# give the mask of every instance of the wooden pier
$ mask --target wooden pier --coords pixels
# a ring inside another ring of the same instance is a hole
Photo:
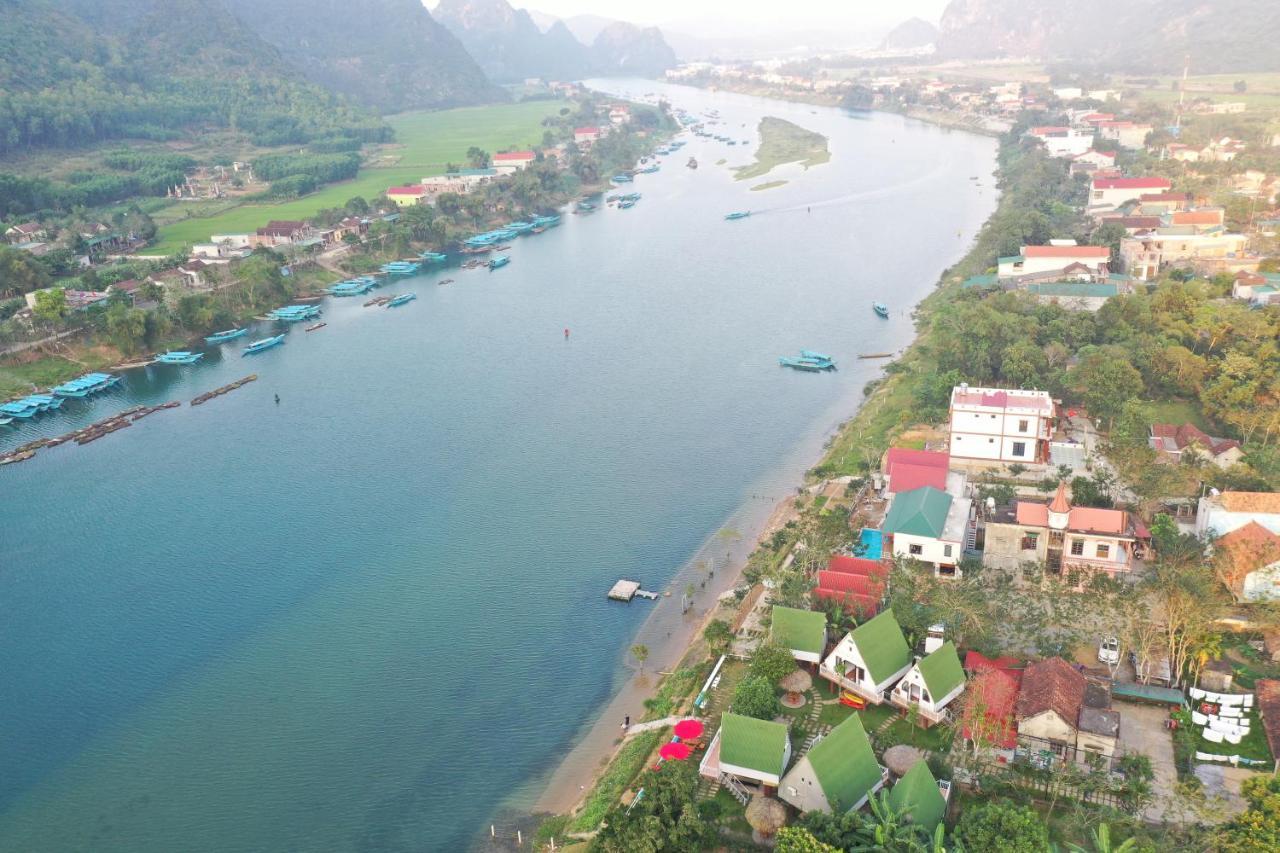
[[[655,600],[659,598],[658,594],[641,589],[639,582],[620,578],[607,593],[607,598],[618,601],[629,602],[637,597]]]

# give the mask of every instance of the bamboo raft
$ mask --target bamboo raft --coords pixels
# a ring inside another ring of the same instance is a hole
[[[244,385],[257,380],[257,374],[252,374],[221,387],[208,392],[202,393],[191,400],[190,405],[197,406],[219,396],[226,394],[243,386]]]
[[[145,417],[156,412],[181,406],[178,401],[171,401],[157,406],[138,406],[128,409],[79,429],[53,438],[41,438],[27,443],[5,454],[0,455],[0,466],[28,460],[35,456],[38,449],[55,447],[73,441],[79,445],[85,445],[116,431],[126,428]]]
[[[859,359],[876,359],[889,358],[893,357],[893,353],[870,353],[866,354],[860,354],[856,357]]]

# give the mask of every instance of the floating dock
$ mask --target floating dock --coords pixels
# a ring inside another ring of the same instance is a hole
[[[653,601],[660,597],[655,593],[641,589],[639,582],[620,578],[607,593],[607,599],[628,602],[639,596]]]

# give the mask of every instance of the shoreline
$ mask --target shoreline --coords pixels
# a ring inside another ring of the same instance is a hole
[[[792,504],[798,492],[813,483],[806,473],[826,461],[836,440],[885,388],[883,371],[874,391],[864,394],[851,409],[843,412],[818,438],[816,452],[808,449],[808,440],[794,445],[775,473],[779,480],[789,479],[791,491],[775,503],[773,510],[733,544],[739,549],[748,541],[751,546],[734,555],[724,579],[718,576],[714,601],[694,618],[685,618],[681,633],[684,643],[672,636],[659,652],[651,646],[650,661],[654,672],[642,680],[628,676],[606,702],[584,720],[569,752],[548,771],[522,786],[522,790],[541,789],[532,801],[518,795],[511,799],[526,801],[522,804],[512,803],[500,809],[527,817],[573,814],[579,809],[626,742],[615,727],[626,713],[637,719],[641,717],[632,712],[657,691],[663,678],[658,674],[698,661],[696,653],[702,650],[701,628],[720,612],[719,595],[736,586],[746,568],[749,554],[792,516],[798,515]],[[945,285],[948,274],[974,250],[977,236],[999,209],[998,203],[963,252],[939,272],[935,287],[911,307],[914,314]],[[942,127],[989,136],[999,136],[988,130],[950,124],[935,117],[890,110],[878,110]],[[676,589],[684,580],[684,576],[717,537],[714,531],[667,585],[666,590]],[[922,337],[918,317],[912,339],[901,349],[900,356],[915,347]],[[657,612],[646,621],[627,644],[642,642]],[[788,474],[796,457],[807,460],[798,478]],[[752,92],[737,93],[783,101],[796,101]],[[736,517],[752,507],[748,504],[739,508],[730,518]],[[726,613],[737,616],[737,609]]]

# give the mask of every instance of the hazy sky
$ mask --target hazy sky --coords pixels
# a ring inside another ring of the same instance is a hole
[[[741,24],[759,25],[770,24],[782,30],[795,31],[836,24],[841,30],[870,30],[893,25],[915,15],[936,23],[948,0],[788,0],[782,3],[763,0],[509,0],[515,7],[532,9],[561,17],[587,13],[644,24],[656,24],[686,21],[710,22],[718,19],[727,23],[726,30],[737,30]],[[435,5],[436,0],[428,0],[428,5]]]

